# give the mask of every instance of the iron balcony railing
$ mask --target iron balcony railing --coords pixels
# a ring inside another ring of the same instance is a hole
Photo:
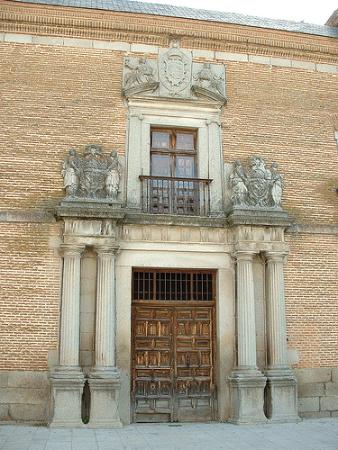
[[[210,196],[209,187],[212,179],[187,178],[173,177],[149,176],[139,176],[142,183],[141,198],[143,212],[162,214],[188,215],[201,216],[208,216],[210,208]]]

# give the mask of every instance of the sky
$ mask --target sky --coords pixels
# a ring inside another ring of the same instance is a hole
[[[309,23],[324,25],[335,9],[338,9],[338,0],[138,0],[156,3],[169,4],[179,6],[185,6],[195,8],[239,13],[253,16],[266,17],[274,19],[281,19],[299,22],[303,21]]]

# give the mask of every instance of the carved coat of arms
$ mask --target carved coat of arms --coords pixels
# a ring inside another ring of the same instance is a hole
[[[187,56],[178,47],[173,47],[160,57],[159,72],[160,80],[164,87],[174,96],[188,87],[191,81],[191,62]]]
[[[62,174],[64,178],[64,187],[66,191],[66,198],[71,199],[79,198],[86,199],[116,199],[118,194],[121,174],[121,165],[116,151],[112,151],[110,155],[103,156],[101,147],[97,145],[86,145],[83,156],[79,156],[75,150],[71,149],[63,164],[62,170]]]
[[[283,180],[281,175],[278,171],[278,167],[277,163],[272,163],[271,168],[266,167],[264,159],[259,156],[254,155],[250,159],[247,171],[240,161],[235,161],[232,172],[230,176],[231,198],[233,206],[242,207],[277,208],[281,208],[282,193],[283,187]]]

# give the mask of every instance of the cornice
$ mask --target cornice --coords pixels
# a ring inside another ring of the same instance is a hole
[[[0,14],[0,31],[11,33],[22,33],[92,39],[150,44],[167,47],[170,39],[173,35],[180,38],[182,47],[196,49],[210,49],[218,51],[233,52],[293,58],[338,64],[338,51],[337,40],[333,38],[237,25],[198,21],[202,26],[196,27],[197,20],[163,17],[140,14],[70,8],[41,5],[16,3],[4,0],[0,0],[1,9]]]

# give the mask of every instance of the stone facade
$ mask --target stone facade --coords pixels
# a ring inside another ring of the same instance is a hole
[[[243,423],[297,420],[297,412],[302,417],[325,417],[338,415],[337,236],[337,157],[336,138],[338,130],[338,59],[336,38],[214,22],[201,23],[186,19],[82,9],[57,7],[4,1],[0,40],[4,91],[1,137],[4,142],[0,182],[3,195],[0,214],[1,252],[1,305],[0,420],[82,426],[81,409],[83,386],[87,379],[91,395],[91,417],[88,426],[118,426],[131,420],[130,408],[131,274],[132,267],[209,268],[217,271],[216,328],[218,407],[217,419]],[[161,216],[142,213],[140,175],[149,175],[149,133],[153,125],[198,129],[199,177],[213,180],[210,186],[210,213],[209,217]],[[180,90],[169,85],[163,68],[168,54],[189,68]],[[85,175],[85,148],[103,149],[96,161],[98,178],[89,182]],[[264,161],[263,176],[250,176],[248,163],[256,155]],[[261,194],[254,200],[245,193],[254,186]],[[271,162],[279,163],[276,171],[284,177],[277,182]],[[234,176],[237,160],[246,168]],[[81,164],[71,163],[71,158],[81,156]],[[99,28],[104,19],[107,24],[105,31]],[[115,166],[107,157],[118,158]],[[77,155],[68,153],[74,147]]]

